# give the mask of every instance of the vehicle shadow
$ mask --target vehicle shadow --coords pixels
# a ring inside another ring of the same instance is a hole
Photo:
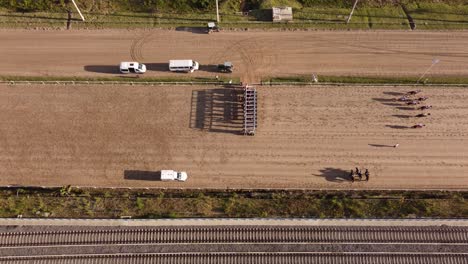
[[[85,67],[84,65],[84,70],[90,72],[100,73],[113,74],[118,74],[120,73],[118,65],[86,65]]]
[[[218,65],[199,65],[199,70],[201,71],[212,72],[221,73],[218,69]]]
[[[241,134],[243,129],[243,112],[241,99],[242,99],[243,90],[235,87],[225,87],[216,89],[196,90],[192,92],[190,119],[189,127],[193,129],[197,129],[211,132],[224,133]]]
[[[160,181],[161,179],[161,172],[159,171],[150,171],[130,170],[125,170],[124,173],[124,179],[127,180],[135,180],[154,181]]]
[[[347,171],[342,169],[332,168],[328,167],[320,170],[321,174],[317,175],[316,173],[315,176],[320,177],[324,177],[327,181],[334,182],[351,182],[351,180],[348,175],[349,175],[350,171]]]
[[[148,71],[156,71],[169,72],[169,64],[168,62],[166,63],[145,63],[146,67]]]
[[[195,34],[208,34],[207,29],[207,27],[176,27],[176,31],[182,31],[189,32]]]

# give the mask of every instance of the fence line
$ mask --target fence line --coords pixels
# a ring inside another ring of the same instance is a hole
[[[468,87],[468,83],[454,84],[437,84],[407,83],[348,83],[326,82],[321,82],[317,83],[313,82],[262,82],[259,84],[255,84],[253,85],[270,86],[435,86],[458,87]]]
[[[0,84],[21,85],[31,85],[35,84],[50,85],[149,85],[153,86],[158,85],[162,86],[167,85],[178,85],[182,86],[203,85],[226,85],[230,83],[219,81],[206,82],[192,81],[188,82],[180,81],[131,81],[80,81],[72,80],[68,81],[56,80],[43,81],[23,80],[18,81],[8,80],[0,80]],[[468,87],[468,83],[452,84],[438,84],[394,83],[351,83],[321,82],[317,83],[313,82],[261,82],[259,83],[253,83],[250,85],[263,86],[411,86],[420,87],[424,86],[429,87],[433,86],[452,87]],[[231,83],[231,85],[240,85],[240,83]]]
[[[195,81],[187,82],[181,81],[169,82],[171,81],[166,82],[160,81],[162,82],[154,81],[120,81],[76,81],[72,80],[68,81],[57,80],[41,81],[19,80],[21,81],[5,80],[1,80],[0,84],[4,84],[19,85],[24,84],[31,85],[35,84],[50,85],[113,85],[111,84],[120,85],[221,85],[228,84],[225,82],[201,82]]]

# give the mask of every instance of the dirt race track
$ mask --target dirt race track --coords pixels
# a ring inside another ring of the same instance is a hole
[[[237,134],[241,129],[240,120],[233,118],[237,110],[230,91],[221,87],[92,86],[0,85],[0,168],[0,185],[77,185],[155,187],[278,188],[466,188],[468,181],[468,90],[461,88],[423,88],[423,95],[430,96],[426,103],[432,105],[431,116],[423,118],[413,117],[422,111],[392,100],[410,88],[376,87],[259,87],[259,122],[257,135],[250,137]],[[187,170],[190,179],[185,183],[165,183],[155,180],[156,170],[165,169]],[[371,181],[351,183],[343,177],[346,172],[357,166],[370,169]],[[408,128],[418,122],[427,124],[421,129]],[[398,142],[399,148],[391,147]]]
[[[134,60],[146,63],[148,67],[147,76],[181,76],[167,71],[169,59],[193,59],[201,62],[201,69],[191,76],[216,76],[215,65],[226,60],[232,60],[236,67],[235,76],[240,76],[244,82],[257,82],[264,76],[302,74],[339,75],[420,76],[431,64],[433,58],[440,58],[440,63],[433,67],[428,75],[466,75],[468,70],[468,32],[459,31],[443,32],[422,31],[418,32],[400,31],[358,31],[346,32],[342,31],[286,32],[221,32],[208,35],[184,31],[156,30],[118,30],[46,31],[0,30],[0,55],[2,61],[0,68],[1,75],[68,76],[118,76],[118,62],[128,60]]]

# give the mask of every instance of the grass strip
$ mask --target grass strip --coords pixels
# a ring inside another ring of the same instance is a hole
[[[32,217],[42,218],[46,217],[65,218],[118,218],[124,216],[141,219],[150,218],[188,218],[192,217],[215,218],[238,217],[242,218],[261,217],[296,217],[319,218],[463,218],[468,216],[468,192],[464,191],[316,191],[226,190],[128,189],[79,189],[67,186],[60,188],[0,188],[0,217]]]
[[[451,84],[468,85],[468,77],[462,76],[429,76],[418,81],[420,77],[413,76],[407,77],[391,77],[369,76],[331,76],[321,75],[317,77],[319,83],[332,83],[355,84],[405,84],[409,85],[420,84],[422,85],[427,84]],[[262,80],[262,84],[267,85],[272,84],[272,85],[284,83],[309,84],[315,83],[312,76],[294,76],[292,77],[275,77],[265,78]]]
[[[219,75],[217,80],[215,77],[193,77],[189,76],[173,77],[144,77],[140,75],[132,76],[119,76],[110,77],[95,77],[51,76],[0,76],[0,81],[9,82],[55,82],[57,81],[70,82],[74,81],[79,82],[124,82],[143,83],[150,82],[171,83],[186,82],[195,84],[212,83],[217,83],[224,84],[231,81],[235,84],[240,83],[240,77],[232,76],[225,76]],[[417,84],[424,85],[445,85],[449,84],[458,85],[468,85],[468,77],[462,76],[432,76],[425,78],[418,82],[419,77],[414,76],[410,77],[391,77],[369,76],[332,76],[320,75],[318,78],[318,84],[322,83],[339,84],[373,84],[377,85],[382,84],[409,85],[413,85]],[[268,77],[261,80],[261,85],[277,85],[284,84],[303,85],[316,84],[311,76],[283,76],[281,77]]]
[[[363,4],[357,8],[350,23],[345,23],[351,8],[317,5],[313,7],[304,7],[293,11],[294,21],[286,23],[274,23],[270,21],[271,13],[270,9],[261,9],[253,10],[246,15],[232,10],[227,10],[221,13],[220,28],[231,29],[244,29],[248,28],[271,29],[332,29],[341,30],[364,29],[380,29],[389,30],[393,29],[406,30],[410,28],[405,14],[399,5],[384,5],[380,7],[376,7]],[[104,13],[84,12],[85,22],[79,21],[77,13],[73,14],[72,29],[135,28],[163,28],[204,27],[208,21],[216,21],[214,10],[206,12],[197,11],[181,13],[167,11],[155,12],[132,12],[121,10]],[[408,12],[414,19],[418,30],[435,30],[443,29],[456,30],[468,28],[468,5],[462,5],[455,3],[441,3],[420,2],[407,4]],[[16,12],[6,9],[0,9],[0,28],[57,29],[65,29],[67,22],[67,12]]]

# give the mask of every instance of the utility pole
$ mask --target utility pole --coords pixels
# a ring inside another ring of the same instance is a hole
[[[354,11],[356,7],[359,0],[356,0],[351,11],[350,15],[349,15],[347,20],[346,23],[348,24],[350,21]]]
[[[71,0],[78,12],[81,17],[82,21],[85,21],[85,19],[78,7],[74,0]]]
[[[218,0],[216,0],[216,10],[217,22],[219,23],[220,20],[219,15]]]

